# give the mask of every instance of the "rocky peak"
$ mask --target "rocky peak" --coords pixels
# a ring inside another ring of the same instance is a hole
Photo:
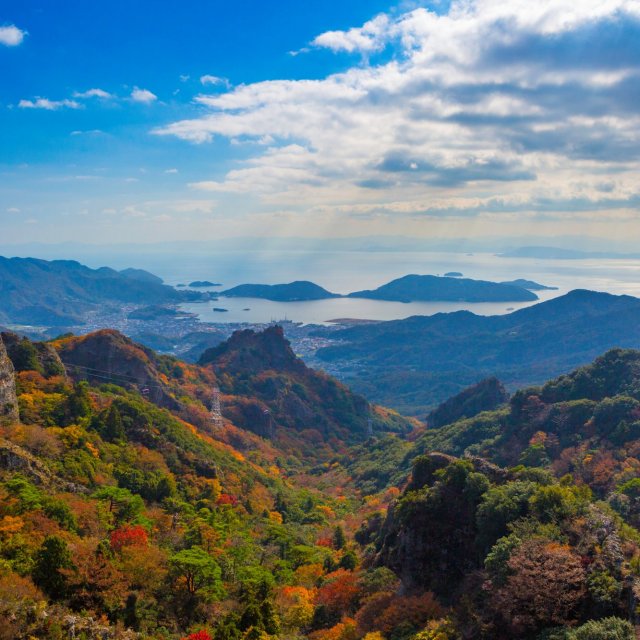
[[[260,371],[271,370],[298,372],[306,369],[305,365],[297,358],[284,334],[282,327],[275,325],[268,328],[261,332],[250,330],[236,331],[226,342],[205,351],[199,361],[200,366],[211,364],[222,367],[227,371],[232,372],[244,370],[256,373]]]
[[[8,419],[16,422],[19,418],[13,365],[7,353],[2,337],[0,337],[0,419]]]

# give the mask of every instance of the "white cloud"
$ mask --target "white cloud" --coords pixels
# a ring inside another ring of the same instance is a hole
[[[178,169],[174,168],[169,168],[171,169],[167,169],[163,172],[166,174],[176,174],[178,173]]]
[[[21,44],[27,34],[27,32],[13,25],[6,25],[4,26],[0,26],[0,44],[6,46],[17,46]]]
[[[91,130],[77,130],[71,131],[71,136],[99,136],[106,135],[105,132],[99,129],[95,129]]]
[[[131,93],[131,99],[136,102],[142,103],[149,104],[157,100],[157,96],[153,93],[146,89],[142,89],[135,87]]]
[[[217,95],[198,95],[196,103],[210,110],[205,116],[175,122],[154,132],[204,144],[216,137],[257,144],[251,156],[221,179],[196,181],[188,186],[195,190],[259,197],[265,205],[318,211],[318,206],[368,211],[374,208],[403,215],[458,215],[460,211],[482,212],[484,206],[497,212],[543,210],[558,213],[595,208],[608,212],[640,204],[637,175],[640,170],[640,111],[637,100],[640,65],[636,47],[640,33],[640,0],[453,0],[448,12],[440,14],[421,8],[390,15],[381,14],[357,28],[320,34],[311,45],[337,51],[362,53],[366,58],[346,71],[316,80],[274,80],[244,85]],[[376,54],[391,46],[394,54],[389,61],[376,61]],[[604,191],[601,186],[612,172],[616,178]]]
[[[20,209],[16,207],[10,207],[6,209],[6,213],[17,214],[21,213],[21,209]]]
[[[334,51],[361,52],[371,52],[382,49],[385,45],[389,35],[391,23],[389,17],[383,13],[358,28],[353,28],[346,31],[330,31],[317,36],[311,43],[316,46],[328,48]]]
[[[65,99],[56,101],[38,97],[34,100],[29,100],[23,99],[18,103],[18,107],[28,109],[33,109],[56,110],[63,108],[77,109],[82,108],[81,104],[74,100]]]
[[[228,81],[224,78],[212,75],[207,74],[200,77],[200,83],[204,85],[227,85]]]
[[[96,97],[102,99],[112,99],[114,96],[108,92],[103,90],[99,88],[93,88],[83,92],[75,92],[73,95],[74,98],[82,99]]]

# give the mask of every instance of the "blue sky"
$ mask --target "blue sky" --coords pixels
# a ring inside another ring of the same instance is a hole
[[[0,6],[0,216],[5,242],[74,240],[88,242],[194,240],[243,235],[342,236],[389,234],[431,238],[585,234],[617,241],[639,236],[640,0],[511,0],[464,0],[390,3],[373,0],[273,1],[158,1],[4,0]]]

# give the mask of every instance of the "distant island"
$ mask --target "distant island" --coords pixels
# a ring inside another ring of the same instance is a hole
[[[210,287],[216,287],[223,286],[219,283],[214,283],[207,280],[202,280],[204,281],[194,281],[190,283],[189,282],[189,287],[195,288]]]
[[[459,278],[463,277],[464,274],[460,272],[456,271],[452,271],[444,274],[444,277],[450,277]]]
[[[528,302],[538,300],[538,296],[527,289],[520,286],[461,278],[444,277],[429,275],[408,275],[392,281],[374,290],[367,290],[350,293],[347,297],[354,298],[363,298],[401,302],[428,301],[483,302]]]
[[[558,287],[548,286],[529,280],[523,279],[517,279],[515,280],[502,282],[499,284],[502,284],[520,287],[531,291],[558,290]]]
[[[496,255],[503,258],[524,258],[554,260],[606,259],[640,259],[640,253],[595,252],[543,246],[527,246],[516,248]]]
[[[228,309],[224,308],[217,307],[213,307],[213,311],[216,312],[220,312],[220,313],[224,312],[228,312]]]
[[[186,317],[193,316],[193,314],[168,307],[157,305],[149,305],[151,306],[142,307],[131,312],[127,316],[128,319],[143,320],[155,320],[162,317]]]
[[[220,295],[227,297],[258,298],[274,301],[284,302],[305,301],[328,299],[342,297],[338,294],[332,293],[320,286],[312,282],[306,281],[297,281],[286,284],[267,285],[263,284],[243,284],[221,292]]]

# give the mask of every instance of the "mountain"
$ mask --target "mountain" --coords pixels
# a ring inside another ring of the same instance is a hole
[[[205,355],[201,365],[190,365],[141,347],[113,330],[37,343],[6,333],[7,358],[0,354],[0,378],[14,388],[20,415],[0,424],[0,613],[3,637],[225,640],[263,638],[439,640],[581,640],[599,638],[633,640],[639,579],[640,352],[616,349],[587,366],[540,386],[517,391],[506,405],[435,428],[392,433],[385,426],[418,426],[360,400],[341,384],[310,370],[294,356],[278,326],[263,332],[242,331]],[[476,411],[484,388],[501,391],[497,381],[489,381],[446,404],[452,418]],[[274,431],[259,437],[260,417],[243,414],[248,404],[270,411],[276,424]],[[214,385],[221,388],[222,424],[212,424],[208,410]],[[144,390],[160,384],[174,404]],[[369,416],[376,420],[373,438],[361,426]],[[313,415],[295,416],[301,400]]]
[[[492,410],[507,402],[509,396],[504,387],[497,378],[488,378],[469,387],[453,397],[448,399],[428,414],[426,421],[429,428],[437,428],[465,418],[470,418],[482,412]]]
[[[530,280],[522,279],[515,279],[517,280],[502,282],[501,284],[516,286],[533,291],[555,290],[559,289],[556,287],[546,286]]]
[[[157,276],[145,270],[141,269],[129,268],[125,268],[127,269],[120,270],[119,273],[124,276],[131,279],[136,280],[150,284],[154,284],[158,285],[163,284],[163,280]]]
[[[348,297],[404,302],[421,301],[454,301],[477,302],[521,302],[534,301],[538,299],[536,295],[524,288],[507,284],[496,283],[457,277],[443,277],[428,275],[408,275],[392,281],[374,290],[367,290],[350,293]]]
[[[178,292],[160,282],[158,278],[140,270],[126,270],[122,273],[106,267],[91,269],[74,261],[62,260],[48,261],[31,258],[0,258],[0,321],[7,323],[28,324],[51,326],[70,326],[82,324],[86,313],[112,305],[120,306],[124,303],[140,305],[177,303],[199,294],[195,293]]]
[[[486,377],[496,376],[511,390],[530,384],[536,384],[590,361],[600,353],[613,347],[640,348],[640,299],[582,290],[576,290],[565,295],[503,316],[479,316],[467,311],[413,317],[403,320],[356,326],[335,332],[319,329],[316,334],[332,338],[336,343],[317,351],[317,359],[330,365],[332,370],[346,371],[345,380],[357,391],[376,401],[411,415],[426,412],[447,398]]]
[[[388,572],[361,570],[351,534],[360,510],[371,506],[330,478],[336,455],[348,453],[348,442],[370,442],[369,420],[376,436],[389,425],[400,432],[417,425],[366,401],[326,375],[311,371],[294,356],[278,327],[262,333],[241,332],[206,357],[203,366],[190,365],[141,347],[112,329],[40,343],[6,333],[9,349],[0,358],[4,408],[15,399],[20,415],[10,414],[0,425],[0,613],[6,638],[126,638],[179,640],[192,632],[191,638],[295,637],[331,628],[361,599],[395,586],[397,579]],[[214,387],[221,387],[222,420],[213,424],[208,410]],[[273,426],[260,436],[265,408],[272,416]],[[44,366],[59,356],[59,369]],[[260,409],[258,416],[246,411],[250,405]],[[333,597],[345,589],[349,600]],[[423,611],[416,625],[428,621]]]
[[[276,301],[285,301],[283,302],[318,300],[340,297],[339,295],[330,292],[316,284],[308,281],[297,281],[286,284],[269,285],[255,284],[243,284],[221,292],[220,295],[228,297],[244,297],[261,298]]]
[[[353,442],[367,438],[370,433],[384,431],[406,432],[411,427],[406,420],[370,405],[364,398],[351,392],[346,386],[325,374],[307,367],[302,360],[296,357],[280,326],[272,326],[261,332],[250,330],[237,331],[225,342],[204,352],[197,364],[210,368],[221,382],[222,393],[233,393],[239,384],[245,394],[251,396],[252,401],[228,406],[233,422],[262,435],[274,429],[281,434],[281,447],[306,448],[319,445],[319,440]]]

